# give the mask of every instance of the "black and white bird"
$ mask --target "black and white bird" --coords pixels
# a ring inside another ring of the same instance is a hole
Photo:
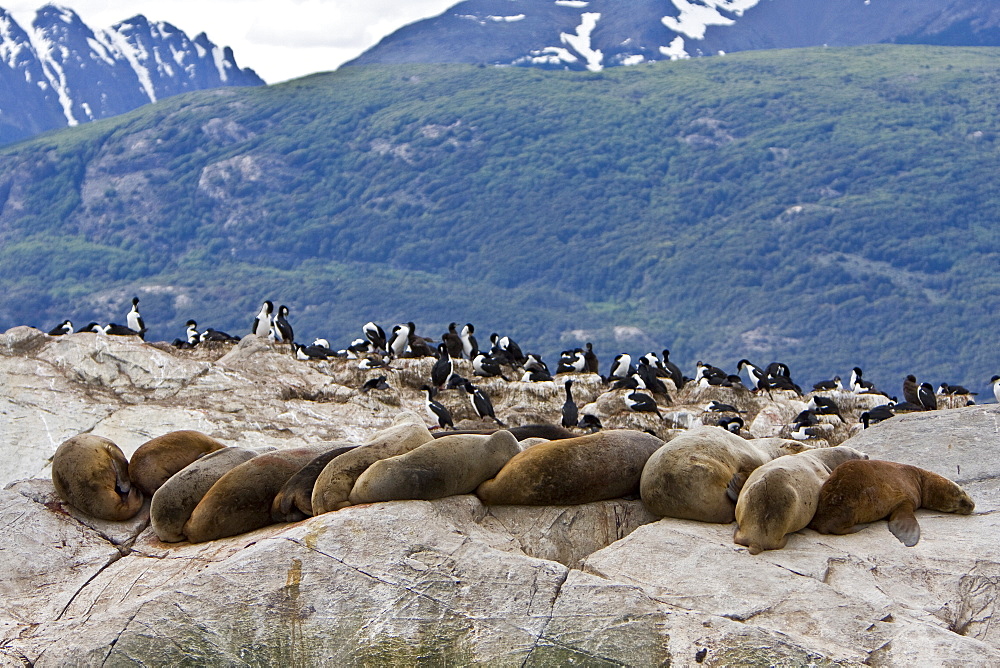
[[[929,383],[925,383],[920,384],[917,390],[917,396],[919,404],[926,410],[937,410],[937,402],[933,386]]]
[[[571,388],[573,383],[573,379],[567,379],[564,385],[566,394],[566,398],[562,407],[562,414],[561,425],[566,428],[577,427],[579,420],[578,409],[573,399]]]
[[[853,367],[850,384],[850,390],[855,393],[873,392],[876,389],[872,382],[864,380],[862,376],[862,369],[859,367]]]
[[[834,400],[828,397],[820,396],[813,396],[806,407],[819,415],[834,415],[839,418],[842,423],[844,421],[840,411],[839,407]]]
[[[683,374],[678,366],[669,360],[670,351],[667,349],[662,350],[662,358],[661,362],[663,366],[667,371],[675,386],[679,390],[684,386],[685,382]]]
[[[552,381],[553,377],[546,370],[525,370],[521,378],[521,382],[539,382]]]
[[[143,333],[130,327],[114,323],[110,323],[103,327],[103,333],[115,336],[138,336],[142,339]]]
[[[131,309],[126,316],[126,321],[127,327],[137,333],[143,340],[147,330],[144,324],[144,322],[138,310],[139,298],[133,296]]]
[[[263,302],[260,310],[254,320],[251,327],[251,334],[264,338],[269,335],[271,327],[271,317],[273,310],[273,303],[268,300]]]
[[[99,323],[95,322],[91,322],[76,330],[76,333],[104,333],[104,329]]]
[[[380,355],[375,355],[363,358],[359,362],[357,368],[364,370],[375,369],[388,368],[388,363]]]
[[[386,349],[390,357],[398,358],[403,356],[408,347],[411,330],[408,323],[403,324],[398,324],[393,327],[391,335],[387,342]]]
[[[616,355],[610,367],[606,382],[610,382],[614,380],[624,379],[636,372],[635,367],[632,366],[631,357],[628,353],[621,353]]]
[[[997,402],[1000,403],[1000,375],[995,375],[991,378],[990,383],[994,396]]]
[[[695,379],[699,387],[720,386],[729,384],[728,375],[721,368],[699,361],[696,364],[696,375]]]
[[[655,395],[658,394],[664,397],[665,401],[669,403],[672,401],[670,397],[666,386],[657,374],[655,369],[650,363],[648,357],[644,356],[640,359],[636,369],[636,374],[642,381],[645,388]]]
[[[372,390],[386,390],[391,388],[386,381],[386,375],[382,375],[367,380],[361,387],[361,392],[366,393]]]
[[[365,324],[362,329],[365,336],[378,352],[388,352],[387,347],[387,341],[385,333],[379,325],[370,321]]]
[[[477,416],[481,419],[490,418],[494,420],[499,426],[503,426],[502,422],[496,417],[493,405],[488,395],[482,389],[475,386],[470,382],[466,381],[464,388],[469,395],[472,406]]]
[[[431,385],[438,389],[443,388],[448,382],[453,373],[453,368],[452,357],[448,346],[445,342],[438,345],[438,358],[432,367],[431,372]]]
[[[565,351],[561,354],[556,374],[567,373],[576,373],[583,372],[586,367],[586,359],[584,351],[579,348]]]
[[[500,365],[488,355],[482,352],[478,352],[472,360],[473,363],[474,375],[482,377],[495,377],[499,376],[505,380],[510,380],[503,375]]]
[[[425,406],[429,415],[435,420],[440,428],[450,427],[454,427],[453,419],[449,410],[442,404],[434,400],[434,392],[433,388],[427,385],[423,385],[420,389],[426,393]]]
[[[305,361],[322,361],[329,359],[329,349],[321,346],[311,345],[307,346],[291,341],[292,350],[297,360]]]
[[[663,378],[670,377],[670,375],[655,352],[649,352],[641,357],[639,360],[640,365],[645,359],[647,364],[649,364],[657,376]]]
[[[752,388],[758,388],[765,375],[764,370],[746,359],[741,359],[737,364],[737,374],[746,374],[747,387]]]
[[[66,319],[60,324],[50,330],[48,334],[52,336],[58,336],[73,333],[73,326],[70,320]]]
[[[650,396],[640,392],[634,391],[624,396],[624,401],[628,409],[635,412],[652,412],[662,419],[662,415],[654,399]]]
[[[287,319],[289,312],[288,306],[282,305],[278,309],[277,313],[273,318],[271,330],[269,334],[273,341],[278,342],[290,343],[294,342],[294,336],[293,329]]]
[[[549,368],[548,368],[546,363],[542,360],[541,356],[532,353],[527,355],[523,364],[523,369],[527,371],[535,371],[544,372],[550,374]]]
[[[969,391],[968,389],[960,385],[951,385],[943,382],[938,388],[937,393],[941,395],[968,395],[975,396],[979,393]]]
[[[745,423],[743,419],[737,416],[738,417],[728,417],[722,418],[717,422],[717,426],[721,427],[732,433],[739,435],[742,428],[744,427]]]
[[[188,320],[185,324],[186,328],[186,341],[189,345],[194,346],[201,342],[201,334],[197,329],[197,322],[193,320]]]
[[[895,415],[890,405],[881,405],[873,408],[868,411],[864,412],[860,415],[860,420],[863,424],[866,430],[870,425],[889,419]]]
[[[474,334],[475,328],[471,323],[467,323],[462,329],[459,335],[462,343],[462,357],[469,360],[473,360],[479,352],[478,343]]]
[[[843,389],[840,376],[834,376],[834,379],[819,381],[813,385],[813,389],[817,391],[826,391],[835,390],[839,391]]]
[[[211,328],[206,328],[199,336],[199,342],[213,342],[238,343],[240,339],[225,332]]]
[[[409,330],[408,339],[408,347],[410,355],[414,357],[436,357],[435,347],[431,345],[433,341],[429,339],[416,335],[416,326],[412,321],[406,324]]]
[[[723,412],[742,413],[746,412],[738,409],[733,405],[724,403],[716,400],[711,400],[706,406],[704,410],[707,412]]]

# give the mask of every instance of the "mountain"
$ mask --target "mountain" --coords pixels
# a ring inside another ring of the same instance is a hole
[[[609,67],[749,50],[898,43],[962,46],[1000,46],[1000,6],[991,0],[632,0],[465,0],[438,16],[413,23],[388,36],[349,64],[402,63],[474,63],[594,71]]]
[[[0,9],[0,143],[9,143],[47,130],[74,125],[116,115],[179,93],[223,86],[256,86],[265,83],[251,69],[238,67],[231,49],[215,46],[203,32],[191,40],[183,31],[167,23],[151,22],[139,15],[104,30],[93,31],[70,9],[47,5],[39,9],[29,30],[23,29],[6,10]]]
[[[0,151],[0,329],[25,324],[47,329],[64,320],[122,322],[133,294],[140,297],[150,339],[169,340],[182,335],[186,319],[242,336],[265,298],[288,305],[298,340],[322,336],[342,347],[360,335],[363,322],[416,322],[418,334],[438,338],[450,321],[475,323],[480,341],[498,331],[552,360],[558,350],[593,341],[605,369],[614,353],[668,349],[690,376],[698,359],[732,370],[742,356],[761,364],[780,358],[803,385],[861,366],[867,377],[897,395],[905,374],[980,390],[997,370],[994,314],[1000,311],[1000,244],[994,213],[1000,209],[1000,129],[994,92],[1000,82],[1000,50],[985,48],[874,46],[745,53],[591,72],[439,65],[351,67],[270,87],[218,89],[182,94],[117,117],[54,132]]]

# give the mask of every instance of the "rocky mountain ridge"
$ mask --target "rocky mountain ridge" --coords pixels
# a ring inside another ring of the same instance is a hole
[[[897,43],[973,46],[1000,46],[1000,9],[985,0],[849,0],[830,2],[822,0],[648,0],[626,3],[604,0],[464,0],[438,16],[413,23],[388,36],[349,64],[447,62],[598,71],[604,68],[748,50]]]
[[[0,335],[0,443],[4,471],[24,479],[0,490],[0,547],[9,575],[0,580],[0,666],[185,662],[272,665],[455,663],[720,666],[740,664],[874,666],[962,663],[990,665],[1000,662],[1000,637],[991,620],[996,611],[1000,556],[995,539],[1000,471],[997,406],[976,406],[901,416],[854,435],[847,443],[873,457],[914,464],[957,480],[978,504],[971,517],[919,510],[922,538],[915,548],[902,547],[880,521],[849,536],[821,536],[808,530],[793,534],[786,548],[753,556],[732,541],[732,526],[652,517],[635,498],[561,507],[484,506],[472,495],[363,505],[198,545],[161,543],[148,526],[148,510],[128,522],[99,522],[61,503],[45,473],[45,460],[65,434],[87,432],[110,437],[130,453],[143,441],[171,430],[193,427],[241,447],[286,448],[320,440],[360,440],[415,403],[415,387],[429,372],[428,360],[401,360],[392,375],[392,390],[363,394],[356,388],[368,374],[348,362],[308,364],[253,336],[237,345],[182,351],[126,338],[79,334],[55,338],[22,326]],[[509,422],[551,418],[561,398],[551,383],[512,383],[505,393],[497,383],[494,393]],[[649,416],[628,415],[616,404],[601,410],[609,426],[662,427]],[[574,373],[583,392],[601,393],[600,383]],[[484,426],[464,413],[458,426]]]
[[[47,4],[39,9],[30,27],[24,28],[5,10],[0,7],[0,143],[12,142],[47,130],[79,124],[119,114],[179,93],[223,86],[262,86],[265,82],[249,68],[239,68],[231,48],[215,45],[203,32],[192,38],[169,23],[150,21],[140,14],[105,29],[94,30],[86,25],[72,9]]]

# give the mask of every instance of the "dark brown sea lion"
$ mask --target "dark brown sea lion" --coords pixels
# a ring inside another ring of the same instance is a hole
[[[533,424],[507,428],[506,430],[512,433],[519,442],[530,438],[543,438],[551,440],[574,438],[580,435],[560,426],[549,424]],[[483,430],[468,430],[438,431],[433,433],[434,438],[441,438],[446,436],[466,434],[489,435],[495,433],[499,429],[485,429]]]
[[[207,454],[199,458],[169,478],[153,495],[150,508],[150,517],[152,527],[161,541],[168,542],[179,542],[186,539],[183,528],[194,509],[215,482],[233,468],[255,457],[258,453],[247,449],[236,447],[227,447]]]
[[[56,491],[63,500],[88,515],[102,520],[124,521],[136,515],[143,505],[143,493],[130,481],[128,460],[118,446],[107,438],[83,433],[64,441],[55,452],[52,462],[52,478]]]
[[[211,487],[192,512],[182,531],[190,542],[197,543],[240,534],[272,524],[271,509],[274,498],[290,477],[322,452],[313,446],[264,453],[237,466],[226,473]]]
[[[131,457],[129,470],[132,480],[147,496],[151,496],[173,475],[203,455],[226,447],[224,444],[200,432],[191,430],[178,430],[156,437],[139,446]]]
[[[475,492],[486,505],[574,505],[620,497],[636,492],[643,467],[650,455],[663,445],[663,441],[644,432],[629,430],[607,430],[596,434],[552,441],[534,446],[512,457],[495,477],[482,483]]]
[[[847,461],[836,468],[821,488],[816,513],[809,527],[821,533],[840,535],[859,531],[859,525],[887,518],[889,530],[907,547],[915,546],[920,537],[920,528],[913,511],[922,508],[961,514],[971,514],[976,504],[959,485],[941,475],[910,465],[880,460]]]
[[[311,499],[316,480],[320,474],[331,460],[359,446],[346,444],[339,446],[331,446],[331,449],[317,456],[288,480],[274,499],[271,512],[272,518],[275,522],[294,522],[313,516],[313,512]]]

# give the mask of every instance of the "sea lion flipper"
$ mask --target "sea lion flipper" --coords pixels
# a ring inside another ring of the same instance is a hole
[[[920,528],[913,511],[912,504],[907,503],[900,506],[890,515],[888,525],[890,531],[907,547],[913,547],[919,541],[920,535]]]
[[[728,497],[734,502],[738,501],[739,494],[746,482],[749,476],[749,473],[740,471],[740,472],[735,473],[728,483],[726,492]]]
[[[112,458],[112,464],[115,475],[115,489],[118,494],[124,497],[129,496],[132,488],[131,480],[129,475],[128,464],[127,460],[121,460]]]

